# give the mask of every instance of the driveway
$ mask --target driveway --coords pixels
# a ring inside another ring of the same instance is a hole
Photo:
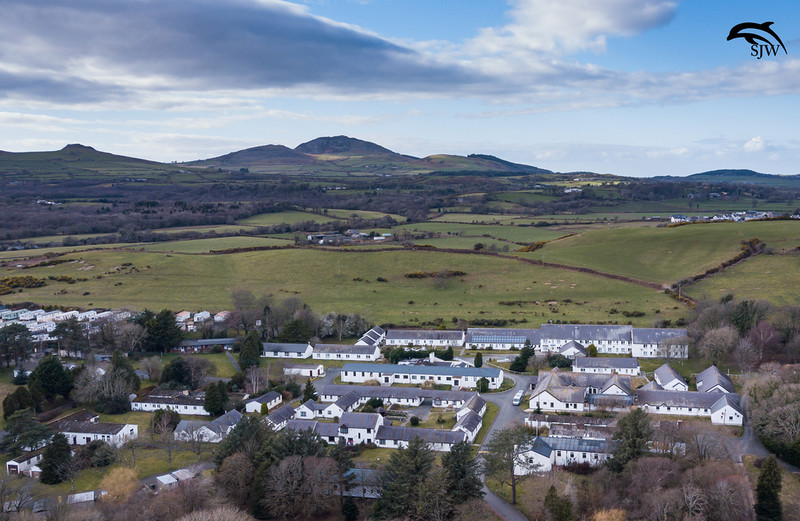
[[[481,450],[484,450],[488,442],[495,432],[515,423],[523,424],[527,414],[525,413],[526,403],[524,402],[519,406],[513,406],[511,402],[516,392],[520,390],[527,391],[532,376],[505,374],[505,376],[513,379],[515,383],[514,387],[507,391],[496,393],[482,393],[481,396],[488,402],[493,403],[499,407],[499,412],[488,432],[481,446]]]

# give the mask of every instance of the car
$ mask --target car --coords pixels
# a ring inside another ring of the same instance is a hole
[[[512,405],[517,406],[521,404],[522,399],[524,395],[524,391],[520,389],[514,396],[512,401]]]

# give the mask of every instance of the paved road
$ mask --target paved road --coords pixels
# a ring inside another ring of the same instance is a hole
[[[742,437],[730,439],[727,445],[732,459],[736,462],[741,463],[743,455],[754,455],[758,457],[767,457],[771,454],[763,445],[753,431],[749,420],[748,407],[748,398],[746,394],[741,397],[741,403],[742,407],[745,411],[744,431]],[[800,468],[792,465],[778,458],[779,464],[791,472],[796,473],[800,473]]]
[[[237,361],[236,362],[232,355],[229,351],[225,351],[225,353],[237,372],[238,372],[242,371]]]

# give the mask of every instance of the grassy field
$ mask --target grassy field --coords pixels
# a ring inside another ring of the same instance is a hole
[[[336,217],[343,219],[359,218],[360,219],[377,219],[388,216],[399,222],[406,222],[406,217],[396,214],[389,214],[381,212],[362,210],[330,209],[325,209],[325,215]]]
[[[478,255],[456,255],[439,252],[399,250],[355,253],[292,249],[219,255],[182,255],[116,250],[84,252],[63,257],[79,262],[25,270],[3,270],[4,275],[58,276],[87,277],[87,281],[73,284],[50,282],[45,287],[29,289],[3,297],[2,303],[30,301],[63,306],[94,306],[162,309],[215,310],[231,308],[230,294],[233,289],[247,287],[257,294],[271,294],[278,300],[290,297],[300,298],[321,314],[335,310],[361,314],[376,322],[412,325],[440,318],[449,322],[453,317],[467,319],[514,318],[535,327],[548,320],[612,321],[621,319],[620,315],[609,314],[609,310],[642,310],[646,316],[632,320],[636,325],[647,326],[657,319],[677,319],[688,311],[662,293],[636,285],[576,272],[533,266],[512,259]],[[405,278],[407,272],[459,270],[467,274],[443,280]],[[388,282],[375,282],[379,276]]]
[[[437,234],[445,236],[451,235],[476,238],[491,237],[527,244],[538,241],[552,240],[566,234],[559,231],[549,229],[549,227],[532,227],[508,225],[488,225],[439,222],[428,222],[415,224],[396,226],[390,230],[393,234],[402,236],[404,231],[415,235],[427,233],[433,236]]]
[[[734,294],[737,299],[763,299],[777,305],[795,305],[800,299],[800,256],[793,254],[785,255],[761,255],[747,260],[717,275],[707,278],[688,288],[687,294],[698,299],[717,299],[730,293]]]
[[[790,221],[728,223],[693,225],[670,228],[656,228],[649,226],[597,229],[580,233],[575,236],[552,242],[540,250],[524,256],[552,262],[592,268],[605,272],[624,275],[660,283],[668,283],[703,272],[736,255],[740,250],[740,240],[757,236],[769,246],[778,249],[793,248],[800,244],[800,224]]]
[[[796,475],[781,466],[782,485],[780,495],[780,499],[785,513],[789,504],[796,502],[798,497],[800,497],[800,476]],[[755,467],[756,456],[750,455],[743,455],[742,461],[749,480],[754,489],[756,485],[761,470]]]
[[[474,443],[478,445],[482,444],[492,424],[499,412],[499,406],[493,403],[487,401],[486,404],[487,407],[483,417],[482,427],[478,432],[475,438]]]
[[[294,241],[282,239],[269,238],[253,236],[233,236],[228,237],[188,240],[171,241],[152,243],[145,246],[138,246],[136,249],[153,252],[184,253],[202,253],[214,250],[223,250],[235,248],[241,248],[271,246],[282,246],[293,245]]]
[[[337,219],[307,212],[297,211],[287,211],[283,212],[260,214],[238,221],[238,224],[257,226],[270,226],[282,224],[290,224],[308,221],[312,221],[318,223],[324,223],[337,220]]]

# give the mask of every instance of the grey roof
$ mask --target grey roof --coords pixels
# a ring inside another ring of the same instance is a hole
[[[663,341],[668,339],[675,338],[686,337],[687,335],[686,329],[668,328],[633,328],[632,333],[632,338],[634,343],[649,344],[658,344]]]
[[[383,470],[378,469],[350,468],[344,475],[352,478],[351,485],[358,486],[376,486],[380,484],[383,473]]]
[[[479,414],[483,410],[486,405],[486,400],[479,395],[475,393],[472,398],[470,398],[464,406],[468,408],[472,411]]]
[[[287,422],[286,428],[291,430],[298,431],[310,430],[315,433],[318,421],[314,420],[296,419],[292,419]]]
[[[604,440],[581,438],[542,437],[545,442],[554,450],[568,451],[573,452],[587,452],[604,453],[608,454],[612,453],[615,443],[609,440]]]
[[[265,352],[292,352],[303,353],[309,347],[307,343],[265,343],[267,342],[261,344]]]
[[[584,346],[578,342],[573,340],[564,344],[559,350],[559,354],[563,354],[567,351],[573,348],[586,357],[586,350]]]
[[[374,363],[345,363],[341,371],[372,372],[394,374],[414,374],[418,375],[422,374],[427,375],[431,374],[461,377],[468,376],[473,376],[491,378],[499,378],[501,370],[497,369],[484,367],[479,368],[471,367],[455,367],[433,366],[380,364]]]
[[[637,403],[641,406],[645,404],[652,405],[661,405],[679,407],[686,407],[710,409],[723,397],[716,393],[711,393],[688,391],[656,391],[638,390],[636,394]],[[729,394],[730,398],[735,401],[737,409],[738,407],[738,396],[734,394]]]
[[[722,396],[714,404],[711,409],[712,414],[716,413],[727,405],[731,407],[741,414],[742,412],[739,403],[738,399],[738,395],[729,393],[722,393]]]
[[[718,385],[725,389],[725,392],[733,393],[735,389],[729,377],[720,371],[716,366],[713,365],[700,373],[696,376],[697,390],[700,391],[705,392],[717,385]]]
[[[531,413],[528,418],[531,421],[547,422],[549,424],[553,424],[574,425],[579,426],[583,425],[600,426],[607,426],[614,422],[615,418],[608,418],[581,416],[569,415],[551,415]]]
[[[341,396],[335,403],[340,408],[345,411],[359,401],[363,397],[359,393],[351,391]]]
[[[456,423],[453,428],[454,430],[460,427],[464,428],[470,432],[474,433],[480,428],[482,421],[482,417],[477,413],[471,410],[466,414],[462,415],[462,416]]]
[[[638,360],[635,358],[625,357],[621,358],[615,357],[580,357],[573,360],[573,365],[578,368],[600,368],[623,369],[635,369],[640,367]]]
[[[538,346],[540,338],[540,329],[490,328],[468,328],[466,334],[466,343],[524,343],[528,339],[532,346]]]
[[[376,326],[371,329],[362,335],[356,344],[375,346],[379,345],[385,336],[386,332],[381,328]]]
[[[343,397],[347,394],[352,393],[360,398],[362,397],[390,399],[419,399],[419,398],[436,400],[437,399],[449,401],[468,401],[471,397],[477,394],[473,391],[458,391],[427,389],[423,389],[418,387],[378,386],[330,384],[318,386],[318,395],[337,396]]]
[[[239,411],[233,409],[208,423],[207,427],[211,430],[220,434],[226,432],[237,424],[242,420],[243,416]]]
[[[252,403],[254,402],[262,404],[271,402],[279,398],[281,398],[281,394],[275,391],[271,391],[250,400],[246,403]]]
[[[321,410],[322,410],[326,409],[329,405],[324,404],[315,402],[314,400],[308,400],[302,404],[300,406],[304,406],[312,411]]]
[[[340,426],[346,426],[349,428],[356,428],[361,429],[372,428],[372,429],[376,428],[381,418],[380,414],[374,413],[364,413],[344,412],[340,419]]]
[[[171,395],[157,394],[152,393],[147,396],[138,397],[133,400],[135,402],[174,405],[203,406],[204,404],[204,399],[198,395],[187,395],[180,393]]]
[[[654,371],[654,378],[656,382],[663,387],[672,382],[677,381],[688,387],[688,385],[681,375],[673,368],[668,364],[664,364]]]
[[[459,431],[442,430],[432,429],[382,425],[378,429],[376,435],[376,439],[380,439],[401,441],[411,441],[417,436],[427,443],[434,443],[453,444],[466,440],[465,432]]]
[[[633,405],[635,399],[633,395],[598,394],[586,394],[586,402],[591,405],[599,407],[629,407]]]
[[[349,354],[360,354],[371,355],[375,353],[376,346],[372,345],[356,345],[334,344],[316,344],[313,348],[314,353],[329,353],[334,354],[338,353]]]
[[[563,340],[593,340],[622,341],[631,342],[632,326],[585,325],[543,324],[541,327],[541,338]]]
[[[654,380],[650,381],[638,389],[642,390],[645,390],[660,391],[664,390],[662,386],[661,386]]]
[[[553,449],[550,445],[546,443],[542,437],[536,437],[533,442],[528,449],[539,454],[545,457],[550,458]]]
[[[630,377],[626,375],[616,375],[585,373],[569,372],[562,372],[556,368],[550,371],[539,373],[532,397],[552,388],[564,387],[569,388],[586,388],[591,387],[600,390],[607,388],[608,381],[614,381],[614,377],[616,376],[618,382],[623,389],[630,389]]]
[[[196,420],[181,420],[177,425],[174,432],[178,433],[191,430],[196,432],[200,428],[207,425],[208,422]]]
[[[296,431],[309,430],[321,437],[339,437],[339,427],[338,423],[322,422],[315,420],[310,420],[292,419],[287,422],[287,428]]]
[[[236,339],[232,337],[225,338],[204,339],[188,340],[180,341],[180,345],[185,347],[200,346],[228,345],[233,345]]]
[[[608,380],[601,389],[601,393],[604,393],[613,386],[616,386],[629,395],[632,395],[630,384],[630,378],[624,378],[618,374],[613,374]]]
[[[429,330],[407,329],[394,329],[386,331],[386,340],[404,340],[408,339],[415,340],[462,340],[464,332],[460,330]]]
[[[60,432],[82,433],[93,434],[113,435],[117,434],[125,428],[125,424],[110,423],[83,421],[68,421],[60,421],[54,427]]]
[[[295,414],[295,410],[291,406],[287,404],[266,417],[267,421],[273,425],[277,425],[286,421],[293,418]]]

